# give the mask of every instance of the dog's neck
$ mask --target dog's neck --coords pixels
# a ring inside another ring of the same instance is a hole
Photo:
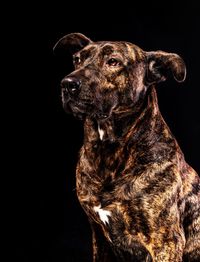
[[[158,107],[156,89],[152,86],[147,91],[144,98],[141,98],[134,106],[129,108],[125,111],[113,112],[112,117],[104,120],[98,120],[87,118],[85,122],[85,126],[84,143],[91,143],[94,145],[97,143],[120,143],[124,141],[125,136],[131,136],[135,135],[139,138],[141,132],[144,132],[144,121],[146,127],[149,132],[153,129],[154,123],[158,117],[162,118]],[[140,125],[143,128],[140,131]]]

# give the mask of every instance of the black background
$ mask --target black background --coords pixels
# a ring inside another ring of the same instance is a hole
[[[199,32],[200,20],[198,14],[200,9],[192,2],[175,4],[175,1],[171,2],[165,1],[135,4],[136,2],[115,2],[111,4],[101,2],[85,3],[74,2],[62,4],[57,3],[49,4],[20,4],[8,6],[8,14],[5,23],[10,22],[5,43],[9,48],[8,66],[9,70],[7,81],[10,85],[10,93],[6,100],[6,110],[9,114],[7,118],[9,129],[7,143],[9,160],[7,165],[8,188],[6,198],[12,199],[7,206],[9,213],[9,224],[6,230],[9,243],[9,251],[6,256],[14,255],[15,261],[59,261],[91,261],[91,234],[87,219],[76,198],[75,185],[75,168],[83,137],[82,123],[72,117],[64,113],[61,103],[59,85],[61,79],[73,69],[70,56],[65,59],[56,58],[52,52],[52,48],[58,39],[67,33],[76,32],[81,32],[94,41],[103,40],[122,40],[135,43],[145,50],[160,50],[177,53],[184,59],[187,67],[187,77],[185,82],[180,84],[171,79],[161,84],[157,88],[161,112],[177,139],[185,155],[186,160],[200,173],[200,166],[198,148],[200,147],[199,90]]]

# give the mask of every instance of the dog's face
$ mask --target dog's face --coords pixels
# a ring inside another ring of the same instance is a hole
[[[61,83],[62,91],[62,99],[64,107],[66,111],[71,111],[76,115],[84,115],[86,114],[96,118],[106,118],[111,117],[113,111],[119,111],[121,107],[125,108],[131,106],[138,98],[141,91],[140,88],[143,88],[143,77],[145,69],[145,65],[142,50],[131,45],[127,43],[100,42],[98,43],[92,43],[74,54],[73,57],[75,71],[64,78]]]
[[[62,37],[54,47],[55,52],[69,50],[73,55],[73,61],[75,69],[72,73],[64,77],[61,83],[63,106],[66,112],[71,112],[76,116],[83,118],[88,115],[93,118],[100,119],[106,119],[112,117],[113,113],[125,112],[130,109],[133,110],[135,104],[144,97],[148,86],[166,79],[168,71],[172,71],[175,79],[180,82],[184,80],[185,76],[185,66],[183,60],[177,55],[160,51],[154,52],[146,52],[137,46],[127,42],[93,42],[82,34],[76,33]]]

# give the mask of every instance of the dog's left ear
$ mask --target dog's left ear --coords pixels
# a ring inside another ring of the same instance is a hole
[[[148,62],[147,69],[147,79],[146,79],[149,84],[157,82],[161,82],[166,80],[169,73],[172,73],[174,78],[177,82],[182,82],[185,80],[186,74],[186,67],[184,62],[182,58],[178,55],[173,53],[169,53],[161,51],[153,51],[151,52],[146,52],[147,64]]]
[[[71,53],[73,54],[77,52],[86,46],[90,43],[92,43],[92,41],[84,35],[80,33],[72,33],[64,36],[60,39],[58,41],[53,48],[54,53],[59,55],[60,54]]]

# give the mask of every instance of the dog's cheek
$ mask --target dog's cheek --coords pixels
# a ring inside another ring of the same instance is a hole
[[[126,88],[127,87],[128,79],[125,73],[120,74],[119,76],[117,76],[115,80],[116,86],[118,90],[123,92]]]
[[[129,77],[125,74],[121,75],[116,79],[116,89],[118,93],[119,103],[121,105],[122,105],[126,106],[131,104],[134,102],[136,94],[136,91],[134,87],[136,83],[134,85],[134,79],[131,79],[130,81],[130,77]]]
[[[118,92],[112,88],[109,88],[108,85],[105,89],[105,87],[98,88],[98,92],[96,92],[94,102],[95,100],[95,102],[97,113],[101,114],[105,116],[110,117],[112,114],[113,109],[117,107],[119,100]]]
[[[132,103],[136,103],[138,100],[140,96],[140,94],[142,94],[146,92],[146,87],[144,83],[145,70],[145,66],[144,63],[140,63],[136,65],[130,65],[127,67],[124,75],[126,76],[126,92],[130,94],[128,96],[130,100],[131,98]],[[129,92],[127,90],[128,88]]]
[[[145,94],[146,94],[147,88],[145,84],[144,85],[144,80],[142,74],[141,76],[136,75],[132,75],[128,82],[127,87],[127,88],[130,92],[128,93],[130,94],[129,97],[132,101],[133,104],[137,103],[140,98],[144,98]]]

